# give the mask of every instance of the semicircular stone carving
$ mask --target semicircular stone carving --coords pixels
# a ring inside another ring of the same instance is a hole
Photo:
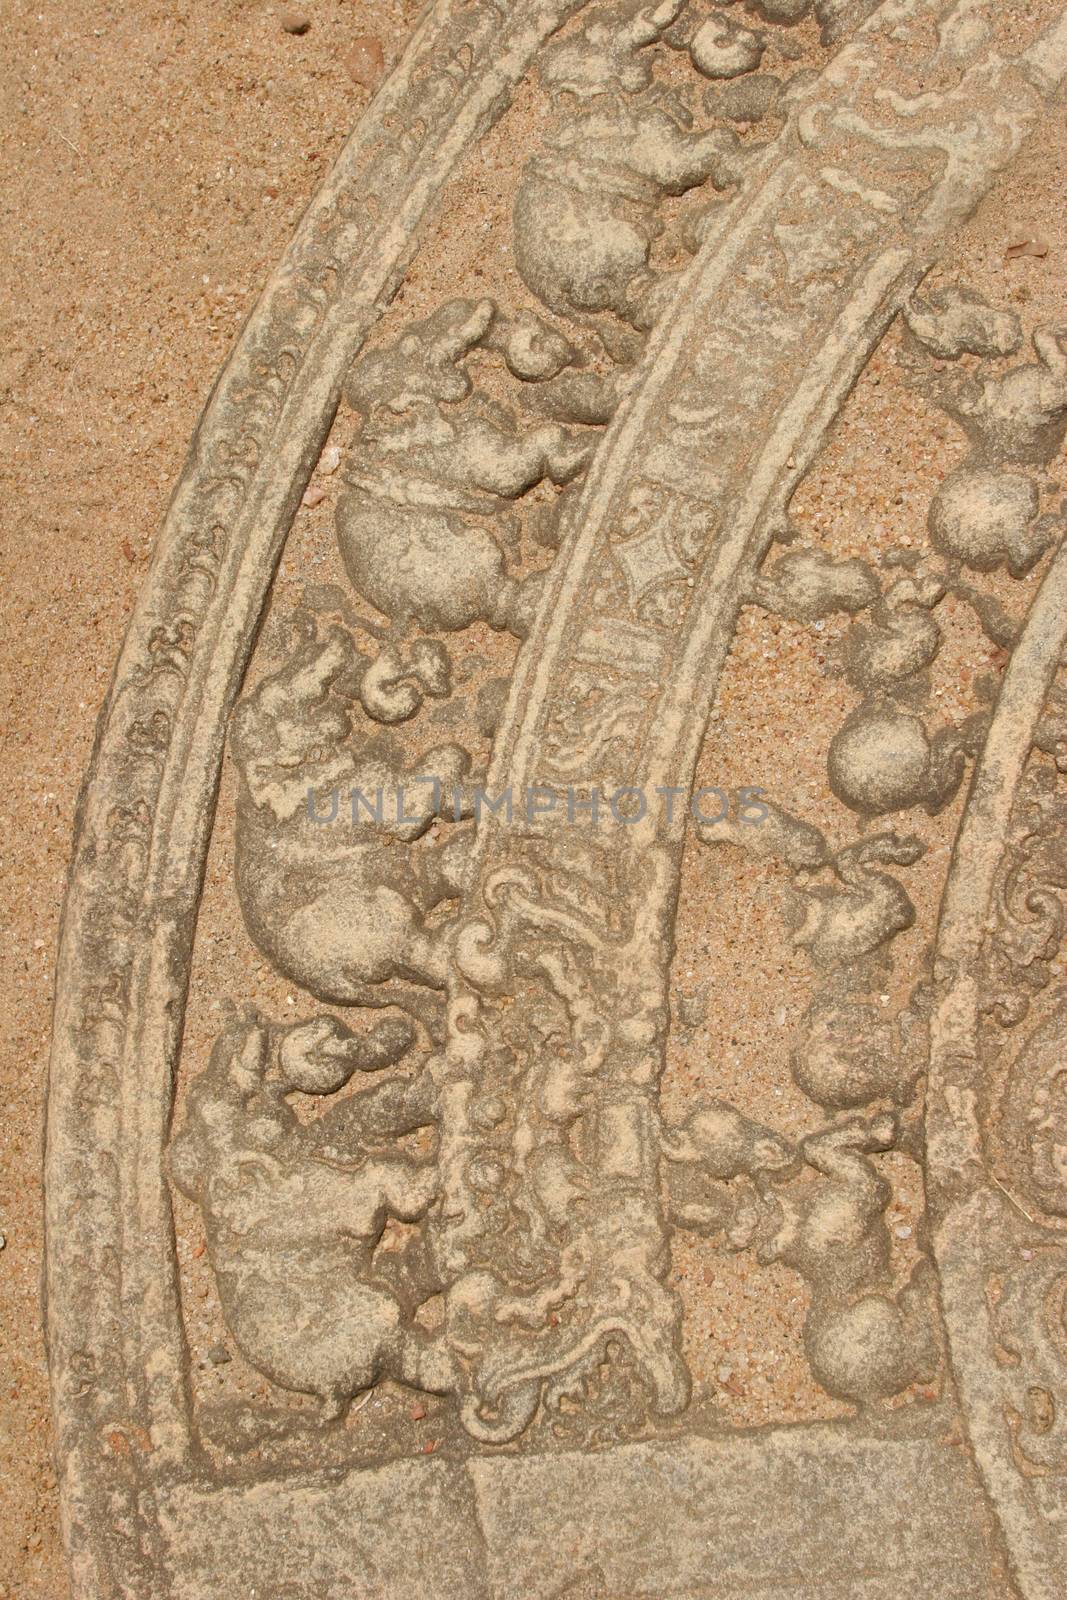
[[[1067,1306],[1067,1078],[1063,1042],[1064,513],[1052,474],[1067,431],[1067,335],[948,276],[959,232],[1048,115],[1067,67],[1067,16],[1050,0],[1011,24],[986,0],[762,0],[753,6],[440,0],[351,137],[244,329],[204,411],[112,683],[80,809],[59,960],[46,1156],[48,1335],[70,1566],[77,1597],[572,1595],[1051,1596],[1060,1592]],[[853,542],[809,514],[834,477],[868,378],[890,372],[898,393],[952,443],[951,471],[929,481],[918,540]],[[806,727],[764,674],[783,636],[836,719],[802,797],[789,745]],[[759,909],[762,969],[734,993],[736,949],[755,950],[755,922],[713,927],[716,895]],[[941,675],[963,652],[997,665],[947,712]],[[766,1353],[761,1376],[731,1356],[748,1326]],[[484,200],[487,158],[505,172],[506,204]],[[744,764],[774,726],[764,777]]]

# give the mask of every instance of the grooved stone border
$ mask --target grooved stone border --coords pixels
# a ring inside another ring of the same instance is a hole
[[[79,803],[58,957],[45,1157],[46,1311],[64,1526],[76,1595],[158,1594],[160,1550],[140,1458],[108,1447],[114,1433],[148,1442],[153,1475],[186,1462],[191,1442],[169,1209],[162,1159],[183,1022],[189,960],[227,722],[285,538],[336,411],[345,371],[400,284],[426,221],[465,153],[504,110],[540,46],[584,0],[523,0],[503,8],[487,0],[435,0],[397,66],[354,131],[246,323],[200,420],[114,674]]]
[[[1012,1205],[993,1175],[978,1119],[980,1086],[981,959],[992,907],[996,876],[1006,846],[1015,799],[1047,696],[1067,647],[1067,545],[1061,545],[1044,579],[1005,674],[992,726],[974,777],[956,843],[941,908],[935,974],[942,982],[932,1026],[927,1105],[927,1186],[936,1225],[933,1238],[950,1352],[972,1447],[1003,1526],[1022,1592],[1030,1600],[1057,1600],[1063,1595],[1067,1540],[1037,1492],[1041,1482],[1020,1469],[1011,1419],[1016,1402],[1014,1372],[1001,1359],[987,1287],[995,1270],[1001,1218],[1013,1216]]]

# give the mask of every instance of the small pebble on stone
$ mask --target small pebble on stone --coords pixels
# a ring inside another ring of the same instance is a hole
[[[1023,256],[1027,256],[1040,259],[1047,256],[1049,248],[1047,241],[1039,235],[1020,237],[1010,242],[1005,249],[1005,254],[1008,259],[1013,259]]]
[[[344,59],[346,68],[351,78],[362,87],[371,90],[377,85],[384,69],[384,55],[380,40],[373,36],[362,36],[354,40]]]
[[[326,498],[325,491],[320,487],[316,485],[311,485],[306,489],[302,498],[302,503],[307,507],[312,508],[318,505]]]
[[[312,25],[310,19],[305,13],[295,10],[286,9],[279,13],[279,21],[283,31],[292,35],[301,36],[307,33]]]
[[[209,1349],[207,1353],[208,1360],[215,1366],[223,1365],[228,1363],[233,1359],[225,1346],[220,1344],[216,1344]]]

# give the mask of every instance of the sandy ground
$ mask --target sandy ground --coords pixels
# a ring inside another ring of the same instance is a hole
[[[55,944],[75,801],[115,655],[142,580],[146,559],[207,390],[250,304],[368,96],[347,70],[346,57],[360,35],[380,37],[387,63],[400,51],[418,6],[318,0],[304,8],[313,25],[303,37],[285,33],[272,4],[180,4],[4,1],[0,74],[0,161],[5,247],[0,302],[0,419],[4,506],[0,535],[0,850],[2,854],[0,1224],[6,1243],[0,1255],[0,1597],[58,1600],[67,1593],[58,1529],[45,1363],[39,1319],[41,1106],[46,1073]]]
[[[0,537],[0,722],[3,900],[0,904],[4,1115],[0,1130],[0,1332],[0,1599],[56,1600],[65,1595],[39,1306],[41,1129],[55,945],[75,801],[101,701],[156,531],[205,395],[256,293],[368,96],[345,65],[357,37],[380,37],[387,64],[397,56],[418,8],[408,1],[307,0],[308,32],[287,34],[273,5],[257,3],[165,7],[142,0],[108,6],[83,0],[33,7],[5,0],[5,56],[0,68],[0,130],[7,278],[0,288],[0,421],[5,498]],[[804,988],[757,917],[754,955],[728,931],[742,892],[725,872],[712,902],[703,867],[686,872],[685,894],[694,902],[675,975],[679,992],[699,999],[701,952],[708,970],[744,969],[729,1027],[712,1006],[677,1043],[667,1090],[685,1092],[715,1040],[730,1032],[739,1084],[755,1051],[770,1085],[788,1083],[786,1047],[765,1037],[769,1000],[751,973],[765,969],[783,1025],[800,1014]],[[849,505],[851,523],[897,539],[920,538],[930,489],[946,468],[936,439],[925,481],[883,505],[885,480],[903,473],[910,425],[905,397],[893,385],[891,349],[873,366],[800,510],[818,538],[823,507]],[[1036,321],[1054,316],[1067,242],[1067,210],[1046,152],[1032,152],[960,243],[958,265],[977,286]],[[819,681],[823,656],[788,667],[793,723],[741,740],[771,692],[782,705],[782,661],[793,636],[760,622],[740,641],[722,705],[726,721],[706,747],[703,782],[721,781],[732,740],[763,766],[729,775],[747,783],[773,779],[773,746],[821,785],[822,753],[841,707],[823,695],[813,728],[803,685]],[[756,1292],[744,1284],[716,1280],[681,1258],[677,1275],[702,1274],[687,1326],[690,1359],[701,1368],[700,1341],[720,1350],[731,1327],[730,1373],[779,1361],[762,1286],[756,1335],[735,1308]],[[752,1394],[726,1378],[716,1353],[730,1421],[743,1425],[812,1412],[787,1361]],[[427,273],[437,291],[465,262],[462,229],[427,251],[405,292],[414,311]],[[1013,231],[1047,233],[1052,246],[1048,259],[1005,264],[1004,246]],[[797,1315],[783,1309],[782,1347],[796,1345]],[[886,461],[865,443],[873,417]],[[215,927],[209,891],[203,926]],[[1049,136],[1062,149],[1063,118]]]

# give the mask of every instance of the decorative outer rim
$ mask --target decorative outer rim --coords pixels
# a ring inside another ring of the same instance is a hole
[[[1046,699],[1067,645],[1067,542],[1060,547],[1044,579],[1005,674],[992,727],[975,774],[954,850],[940,915],[935,972],[941,988],[932,1024],[926,1119],[928,1199],[935,1219],[934,1245],[950,1353],[972,1447],[1003,1526],[1025,1600],[1055,1600],[1063,1595],[1064,1545],[1034,1501],[1015,1460],[1006,1393],[985,1286],[988,1246],[1008,1203],[991,1178],[979,1121],[984,1072],[980,1050],[981,962],[999,865],[1007,844],[1014,803]]]
[[[346,369],[403,280],[422,228],[464,155],[503,111],[541,45],[586,0],[434,1],[397,66],[354,131],[265,288],[208,400],[168,512],[116,667],[78,807],[58,958],[47,1110],[45,1302],[64,1529],[76,1595],[157,1594],[160,1552],[142,1545],[156,1521],[145,1501],[149,1450],[153,1477],[188,1462],[190,1439],[170,1213],[162,1160],[182,1031],[190,955],[227,722],[285,537],[334,417]]]

